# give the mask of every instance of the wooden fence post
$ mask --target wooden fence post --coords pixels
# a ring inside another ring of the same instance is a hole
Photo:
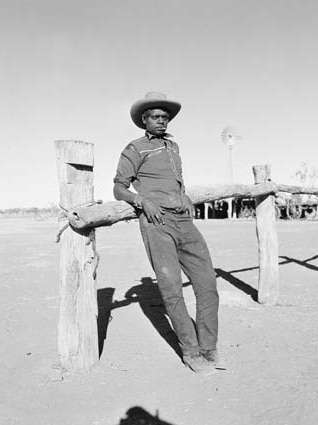
[[[276,227],[275,206],[275,197],[271,194],[255,196],[256,208],[256,229],[258,241],[259,261],[259,275],[258,298],[258,303],[269,305],[274,305],[277,301],[279,288],[278,265],[278,247]],[[270,180],[270,165],[261,165],[259,166],[253,166],[254,180],[256,185]]]
[[[205,203],[203,204],[204,206],[204,218],[206,221],[209,217],[208,218],[209,212],[209,203]]]
[[[95,279],[95,264],[97,260],[95,246],[95,229],[79,230],[69,226],[61,236],[60,261],[60,307],[58,331],[58,350],[62,366],[68,370],[88,369],[99,360],[98,344],[97,317],[97,301]],[[77,141],[61,141],[55,142],[60,194],[60,205],[65,212],[80,205],[87,205],[93,202],[94,197],[93,176],[94,155],[93,150],[94,144]]]

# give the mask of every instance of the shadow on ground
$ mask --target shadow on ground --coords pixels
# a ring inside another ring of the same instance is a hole
[[[136,285],[129,289],[125,295],[125,299],[120,301],[113,301],[114,288],[105,288],[97,291],[98,309],[99,354],[101,355],[106,337],[108,324],[111,319],[111,311],[137,302],[146,316],[160,334],[181,358],[182,358],[178,343],[177,338],[169,323],[163,303],[157,285],[153,279],[149,277],[142,277],[140,285]],[[258,295],[258,291],[250,285],[234,276],[234,274],[259,269],[259,266],[227,271],[220,268],[215,268],[216,276],[225,280],[238,289],[242,291],[251,297],[253,301],[257,302]],[[318,254],[304,260],[297,259],[286,256],[280,255],[279,258],[284,260],[279,263],[280,266],[293,263],[318,272],[318,267],[309,262],[318,259]],[[191,282],[186,282],[183,286],[189,286]]]
[[[141,309],[146,316],[160,335],[171,347],[182,360],[182,353],[179,346],[177,337],[170,325],[164,305],[156,281],[150,277],[143,277],[140,284],[132,287],[127,291],[123,300],[113,300],[115,288],[105,288],[97,290],[98,312],[98,321],[99,356],[101,356],[106,338],[108,325],[112,317],[110,311],[127,306],[133,303],[139,303]],[[215,268],[216,277],[221,277],[235,287],[248,295],[255,301],[257,301],[258,291],[248,284],[234,276],[233,273],[248,270],[250,269],[227,271],[219,268]],[[183,287],[191,286],[191,282],[184,282]]]
[[[139,303],[141,309],[160,335],[171,347],[182,360],[182,354],[179,346],[177,337],[170,325],[164,305],[156,281],[150,277],[143,277],[140,284],[132,287],[127,291],[123,300],[113,300],[115,289],[110,287],[97,290],[98,312],[98,321],[99,355],[101,356],[107,335],[108,324],[112,318],[110,311],[127,306],[133,303]],[[236,273],[251,270],[259,267],[252,267],[247,269],[226,271],[219,268],[215,268],[216,276],[222,278],[238,289],[250,296],[257,303],[258,291],[247,283],[239,279],[232,274]],[[189,282],[185,282],[183,288],[192,284]]]
[[[127,306],[133,303],[139,303],[141,309],[160,335],[171,347],[182,360],[182,354],[179,346],[177,337],[170,325],[167,315],[156,281],[150,277],[143,277],[140,284],[132,287],[127,291],[123,300],[113,300],[115,289],[110,287],[97,290],[98,313],[97,326],[98,324],[99,355],[101,356],[106,338],[108,325],[111,319],[111,311],[120,308]],[[236,270],[227,271],[220,268],[215,268],[216,278],[220,277],[235,287],[251,297],[253,301],[257,302],[258,295],[258,291],[247,283],[234,276],[234,273],[249,271],[258,269],[258,266]],[[318,258],[317,255],[302,261],[297,259],[281,255],[279,258],[284,259],[279,265],[294,263],[312,270],[318,271],[318,267],[308,263]],[[185,282],[183,288],[192,284],[189,282]]]
[[[237,278],[231,274],[234,272],[229,272],[219,268],[215,268],[216,276],[222,278],[228,282],[235,287],[248,295],[250,295],[253,301],[257,302],[258,295],[258,291],[254,288],[248,284]]]
[[[282,256],[282,255],[278,257],[286,260],[278,264],[283,265],[291,263],[294,263],[299,265],[310,269],[316,271],[318,271],[318,267],[309,263],[309,262],[317,259],[318,257],[317,255],[314,256],[310,258],[304,260],[300,260],[286,256]]]
[[[125,295],[125,299],[118,301],[113,301],[114,288],[105,288],[97,291],[98,311],[98,322],[99,355],[101,356],[106,338],[108,325],[111,319],[111,311],[120,308],[127,306],[133,303],[139,303],[141,309],[146,316],[163,339],[164,339],[182,360],[182,353],[179,346],[177,337],[170,325],[164,305],[155,280],[149,277],[142,277],[141,284],[134,286],[127,291]],[[184,285],[186,287],[189,283]]]
[[[111,313],[113,302],[113,297],[115,290],[114,288],[104,288],[97,291],[98,316],[97,319],[98,336],[99,350],[99,357],[102,354],[104,346],[104,342],[107,336],[107,331],[108,325],[111,320]]]
[[[97,290],[98,310],[98,323],[99,355],[101,356],[106,338],[108,325],[111,319],[111,311],[120,308],[127,306],[133,303],[139,303],[141,309],[146,316],[160,335],[170,346],[174,350],[178,356],[182,359],[182,353],[179,346],[177,337],[170,325],[164,305],[156,281],[150,277],[143,277],[140,284],[132,287],[127,291],[123,300],[113,300],[115,288],[105,288]],[[232,275],[239,270],[229,272],[219,268],[215,268],[216,276],[222,278],[238,289],[251,296],[254,301],[257,301],[258,291],[248,284]],[[184,282],[183,287],[191,286],[191,282]]]
[[[157,412],[155,417],[149,413],[142,408],[137,406],[136,407],[130,408],[126,413],[126,417],[123,419],[121,419],[118,425],[173,425],[172,423],[164,421],[160,419],[158,414]]]

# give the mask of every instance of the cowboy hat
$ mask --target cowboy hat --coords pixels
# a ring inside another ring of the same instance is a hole
[[[132,106],[130,110],[131,117],[134,123],[140,128],[145,129],[145,125],[142,120],[142,114],[148,109],[163,108],[168,111],[170,121],[177,115],[181,108],[181,104],[175,101],[168,100],[166,95],[162,93],[158,92],[148,92],[143,99],[136,101]]]

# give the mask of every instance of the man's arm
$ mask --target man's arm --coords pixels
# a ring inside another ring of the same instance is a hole
[[[116,200],[122,200],[132,205],[135,205],[135,202],[136,194],[129,190],[124,184],[120,183],[116,183],[114,184],[113,193]]]
[[[131,191],[122,183],[116,182],[113,189],[113,193],[116,200],[122,200],[134,206],[143,210],[149,222],[155,225],[163,225],[165,224],[163,219],[164,211],[161,207],[159,207],[156,203],[145,197],[141,197],[140,195],[137,195]]]

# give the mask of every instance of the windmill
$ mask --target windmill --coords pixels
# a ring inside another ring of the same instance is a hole
[[[221,134],[221,139],[223,143],[227,145],[229,152],[229,183],[232,184],[234,183],[234,167],[233,154],[234,146],[237,141],[241,139],[241,138],[233,127],[228,126],[223,129],[223,130]],[[229,199],[228,202],[228,218],[232,218],[232,199]],[[236,212],[234,209],[234,216],[236,216]]]
[[[234,146],[237,141],[241,139],[241,137],[239,136],[234,128],[229,126],[224,128],[221,134],[221,139],[224,144],[226,144],[229,150],[229,164],[230,180],[229,178],[231,185],[234,181],[234,171],[233,152]]]

